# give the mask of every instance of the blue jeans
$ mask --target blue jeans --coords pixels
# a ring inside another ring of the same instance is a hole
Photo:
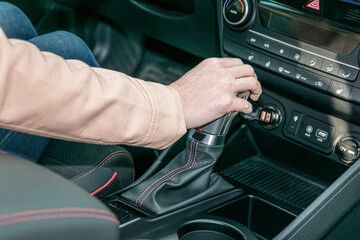
[[[58,55],[66,59],[78,59],[93,67],[100,67],[96,60],[91,51],[83,40],[71,33],[64,31],[57,31],[39,36],[31,22],[21,10],[12,4],[5,2],[0,2],[0,26],[4,31],[8,38],[15,38],[29,41],[38,47],[42,51],[47,51]],[[0,129],[0,151],[4,151],[35,162],[39,159],[46,147],[50,139],[3,129]]]

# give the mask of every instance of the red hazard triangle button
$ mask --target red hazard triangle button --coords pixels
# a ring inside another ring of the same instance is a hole
[[[320,0],[314,0],[310,2],[305,6],[308,8],[314,9],[315,10],[320,11]]]

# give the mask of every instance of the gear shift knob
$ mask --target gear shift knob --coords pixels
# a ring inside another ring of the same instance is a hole
[[[231,124],[234,118],[238,113],[239,112],[231,112],[226,114],[222,117],[211,122],[201,127],[196,129],[192,129],[190,132],[190,136],[191,136],[195,139],[200,141],[208,145],[220,145],[224,143],[224,141],[225,137],[229,130]],[[250,92],[251,91],[246,91],[237,94],[237,97],[242,98],[246,100],[249,98]]]

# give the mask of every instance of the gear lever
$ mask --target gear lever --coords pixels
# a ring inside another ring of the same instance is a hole
[[[212,145],[220,145],[224,143],[225,137],[228,132],[232,122],[234,118],[238,113],[239,112],[231,112],[224,115],[224,116],[196,129],[191,129],[189,135],[205,144]],[[246,91],[237,94],[237,97],[247,100],[248,100],[250,93],[250,91]]]
[[[231,112],[212,122],[197,129],[191,129],[187,138],[186,148],[173,159],[162,169],[152,176],[133,188],[123,193],[122,197],[137,207],[145,209],[156,214],[162,214],[194,203],[229,190],[234,188],[219,175],[213,173],[214,165],[222,152],[224,147],[224,140],[231,123],[237,112]],[[238,96],[247,99],[251,93],[248,91],[243,93],[239,93]]]

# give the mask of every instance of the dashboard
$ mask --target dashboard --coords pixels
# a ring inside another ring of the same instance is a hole
[[[335,161],[346,165],[352,163],[359,158],[360,108],[360,77],[359,73],[360,45],[360,2],[347,0],[305,0],[289,1],[226,0],[218,4],[219,28],[223,56],[238,57],[254,67],[266,91],[263,98],[263,105],[271,105],[278,109],[283,116],[282,129],[272,130],[272,134],[315,151]]]

